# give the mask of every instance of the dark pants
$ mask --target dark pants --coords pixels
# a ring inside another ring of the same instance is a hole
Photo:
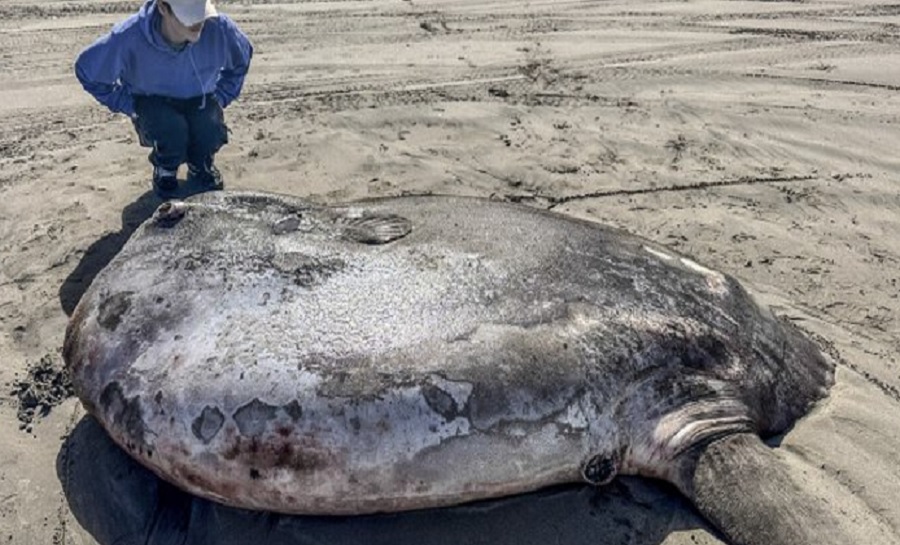
[[[153,148],[148,159],[155,166],[174,171],[182,164],[186,163],[204,168],[212,164],[214,155],[228,140],[227,131],[222,108],[212,95],[207,95],[204,102],[203,97],[179,99],[157,96],[135,96],[134,101],[136,113],[135,126],[142,146]]]

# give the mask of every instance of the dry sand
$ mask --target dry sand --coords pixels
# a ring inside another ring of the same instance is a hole
[[[800,480],[817,490],[836,512],[870,528],[874,540],[900,542],[900,324],[900,189],[900,162],[895,153],[900,137],[900,6],[886,2],[826,0],[789,1],[335,0],[222,0],[220,9],[235,18],[256,44],[256,55],[242,98],[227,111],[232,140],[218,158],[229,188],[279,191],[326,202],[363,197],[427,192],[491,196],[614,224],[682,251],[740,278],[765,301],[825,341],[840,365],[832,396],[784,437],[781,450]],[[66,437],[85,430],[84,412],[59,378],[60,349],[67,317],[88,283],[159,202],[149,193],[149,166],[127,120],[107,113],[81,90],[70,68],[77,52],[140,4],[133,1],[1,0],[0,7],[0,378],[0,544],[110,544],[72,510],[79,503],[62,490],[75,452],[86,462],[103,437],[73,445]],[[541,526],[573,542],[603,542],[590,533],[606,527],[608,543],[720,543],[697,516],[667,488],[627,478],[602,495],[589,495],[593,525],[578,541],[565,529],[571,508],[558,504],[559,520],[548,516]],[[503,518],[481,515],[482,539],[509,530]],[[526,513],[506,506],[499,513]]]

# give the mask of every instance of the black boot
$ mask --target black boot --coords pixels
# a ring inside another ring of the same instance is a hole
[[[224,182],[221,174],[217,168],[210,162],[208,165],[200,166],[192,164],[188,164],[188,183],[195,184],[204,191],[215,190],[221,190],[224,186]]]
[[[176,175],[176,171],[158,167],[154,167],[152,182],[152,187],[154,192],[159,198],[164,199],[172,196],[178,189],[178,183]]]

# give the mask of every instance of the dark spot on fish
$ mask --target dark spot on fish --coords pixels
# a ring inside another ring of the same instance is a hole
[[[218,408],[207,405],[198,417],[193,421],[191,429],[195,437],[201,440],[204,444],[208,444],[214,438],[221,428],[225,419],[223,414]]]
[[[697,400],[706,399],[714,397],[718,394],[717,390],[709,385],[706,381],[696,381],[686,382],[684,386],[685,390],[686,399]]]
[[[160,391],[159,391],[155,394],[154,399],[157,404],[160,404],[162,400],[163,396],[162,392]]]
[[[326,260],[319,260],[297,268],[293,271],[294,283],[303,287],[310,287],[320,283],[345,268],[346,264],[343,260],[337,259],[330,259]]]
[[[237,409],[233,415],[233,417],[239,429],[241,434],[249,437],[258,436],[264,433],[270,421],[276,418],[277,407],[261,402],[258,398]]]
[[[254,215],[261,216],[266,213],[274,215],[284,216],[293,215],[300,216],[304,213],[315,209],[312,204],[300,203],[293,199],[293,202],[285,202],[284,198],[276,195],[254,194],[228,194],[222,196],[222,202],[227,205],[235,205],[234,208],[241,208],[249,212]]]
[[[593,457],[585,463],[582,469],[582,476],[587,483],[597,486],[603,485],[609,483],[616,475],[618,471],[618,464],[615,457],[604,454],[600,454]]]
[[[282,427],[284,426],[276,428],[276,432],[277,434],[282,437],[287,437],[291,435],[293,431],[293,429],[289,427]]]
[[[134,449],[135,445],[145,445],[145,427],[142,416],[142,411],[140,405],[140,396],[135,396],[131,398],[126,398],[120,384],[116,382],[112,382],[105,387],[100,396],[99,400],[103,409],[107,414],[107,421],[111,421],[113,425],[124,433],[125,437],[129,439],[128,444],[129,448]]]
[[[282,218],[275,222],[273,226],[273,233],[276,235],[280,235],[297,230],[301,223],[301,219],[298,214],[297,216],[290,216]]]
[[[259,471],[272,468],[281,468],[301,472],[314,472],[328,466],[332,456],[321,448],[318,443],[310,438],[298,437],[294,435],[284,436],[276,433],[261,439],[254,437],[249,438],[239,435],[233,435],[230,446],[223,452],[223,458],[230,461],[236,460],[243,465],[250,466]]]
[[[704,377],[689,376],[667,377],[651,382],[651,386],[655,395],[662,399],[671,400],[673,404],[686,403],[694,403],[706,400],[719,398],[722,394]]]
[[[729,359],[733,352],[723,339],[711,334],[695,335],[683,330],[683,326],[679,324],[669,324],[666,333],[662,334],[646,347],[647,352],[653,357],[658,356],[664,356],[668,359],[677,361],[677,365],[688,368],[706,371],[712,371]]]
[[[99,306],[99,313],[98,320],[101,326],[113,332],[120,324],[123,317],[131,307],[131,299],[134,293],[129,291],[114,294],[102,300]]]
[[[296,252],[280,253],[270,258],[270,267],[291,278],[296,285],[303,287],[311,287],[321,283],[330,277],[346,268],[346,262],[337,258],[321,258]]]
[[[294,400],[289,403],[283,406],[283,411],[295,422],[301,419],[303,414],[302,408],[297,400]]]
[[[456,402],[447,392],[432,384],[428,384],[421,388],[421,392],[426,402],[432,410],[444,417],[448,422],[454,419],[458,416],[459,412]]]
[[[260,471],[254,468],[250,468],[249,475],[251,479],[256,480],[260,478],[261,476]]]

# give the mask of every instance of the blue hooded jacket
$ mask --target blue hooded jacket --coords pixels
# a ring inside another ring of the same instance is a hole
[[[239,96],[253,53],[252,45],[232,20],[223,14],[207,20],[197,42],[178,50],[169,45],[159,32],[160,15],[155,0],[148,0],[137,13],[116,25],[111,32],[101,37],[81,52],[75,64],[76,76],[86,91],[112,111],[134,115],[134,95],[156,95],[177,98],[191,98],[212,93],[223,108]]]

